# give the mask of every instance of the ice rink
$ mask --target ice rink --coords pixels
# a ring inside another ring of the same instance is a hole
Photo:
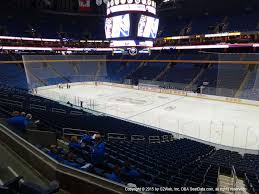
[[[179,96],[125,88],[103,85],[93,86],[95,85],[74,85],[69,89],[60,89],[56,87],[41,90],[37,90],[39,95],[57,100],[61,100],[65,102],[78,103],[78,99],[84,101],[85,107],[94,104],[94,109],[105,113],[159,128],[181,134],[218,144],[239,148],[258,150],[259,146],[258,137],[259,139],[259,107],[254,106],[215,101],[206,99],[202,99],[186,96]]]

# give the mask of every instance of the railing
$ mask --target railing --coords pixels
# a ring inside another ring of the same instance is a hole
[[[144,139],[146,138],[142,135],[131,135],[130,141],[133,142],[137,142],[146,140]]]
[[[219,179],[220,175],[220,168],[219,166],[218,170],[217,174],[218,172],[217,181],[217,187],[220,187],[220,177]]]
[[[232,166],[231,170],[231,174],[233,182],[233,186],[232,184],[233,188],[232,186],[233,190],[233,193],[235,194],[236,193],[237,183],[237,178],[238,180],[237,176],[234,166]]]
[[[23,107],[23,103],[18,101],[6,99],[1,99],[0,104],[10,105],[16,107],[22,108]]]
[[[163,135],[161,138],[161,142],[169,142],[170,141],[172,136],[171,137],[168,135]]]
[[[47,110],[46,106],[39,105],[35,104],[30,104],[30,109],[41,110],[42,111],[46,111]]]
[[[65,138],[67,136],[71,137],[72,136],[82,137],[82,136],[86,134],[93,135],[99,133],[98,131],[87,130],[77,129],[67,128],[63,128],[62,131],[62,137]]]
[[[57,113],[66,114],[66,111],[62,109],[56,108],[52,108],[52,112]]]
[[[110,140],[126,140],[127,138],[128,137],[124,134],[114,133],[107,133],[107,138],[108,142]]]
[[[128,140],[133,142],[140,141],[144,141],[146,138],[142,135],[130,135],[118,133],[108,133],[105,135],[104,133],[103,137],[106,136],[108,141],[113,140]],[[67,135],[69,137],[74,136],[81,137],[85,134],[93,135],[100,132],[96,131],[92,131],[79,129],[66,128],[63,128],[62,131],[62,136],[64,139]],[[164,135],[162,136],[149,136],[148,139],[149,143],[156,143],[165,142],[174,141],[174,139],[172,136]]]

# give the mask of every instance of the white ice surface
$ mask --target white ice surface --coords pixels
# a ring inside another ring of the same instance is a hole
[[[38,91],[39,95],[48,97],[57,100],[69,101],[72,103],[78,103],[78,98],[84,102],[84,105],[91,105],[96,110],[134,121],[140,122],[145,124],[196,138],[218,144],[235,147],[257,150],[259,147],[259,108],[254,106],[245,105],[201,99],[190,97],[177,96],[169,94],[164,94],[138,90],[101,85],[96,86],[88,85],[75,85],[68,89],[58,89],[57,87]]]

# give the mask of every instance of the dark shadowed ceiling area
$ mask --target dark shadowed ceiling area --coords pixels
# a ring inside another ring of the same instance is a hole
[[[258,12],[259,10],[259,1],[257,0],[159,0],[158,2],[159,12],[160,14],[164,14],[171,15],[169,14],[186,15],[224,15],[228,14],[229,15],[233,15],[242,13],[247,12]],[[168,1],[166,2],[163,1]]]
[[[216,15],[238,15],[246,13],[255,12],[259,12],[259,0],[156,0],[159,15],[167,15],[165,16],[174,15],[183,17],[186,16]],[[0,9],[6,11],[13,8],[18,9],[41,9],[54,11],[61,12],[70,12],[75,13],[79,12],[78,4],[78,0],[2,0],[1,3]],[[91,0],[91,4],[92,10],[85,14],[90,14],[105,15],[106,7],[104,3],[100,6],[95,5],[96,0]]]

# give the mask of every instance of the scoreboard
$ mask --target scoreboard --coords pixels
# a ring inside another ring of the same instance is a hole
[[[130,19],[129,14],[126,14],[122,15],[106,18],[105,25],[105,31],[106,37],[107,39],[116,38],[129,37],[130,33]]]
[[[153,47],[153,40],[156,38],[159,24],[159,20],[156,15],[156,2],[152,0],[108,0],[107,5],[107,15],[105,21],[105,31],[106,39],[110,40],[110,47]]]
[[[138,37],[151,38],[153,39],[156,38],[157,33],[158,29],[159,20],[156,18],[144,15],[141,15],[140,18],[138,25],[138,29],[137,34]]]
[[[139,12],[148,12],[154,15],[156,15],[156,2],[151,0],[111,0],[107,2],[107,15],[118,12],[128,12],[132,11]]]

